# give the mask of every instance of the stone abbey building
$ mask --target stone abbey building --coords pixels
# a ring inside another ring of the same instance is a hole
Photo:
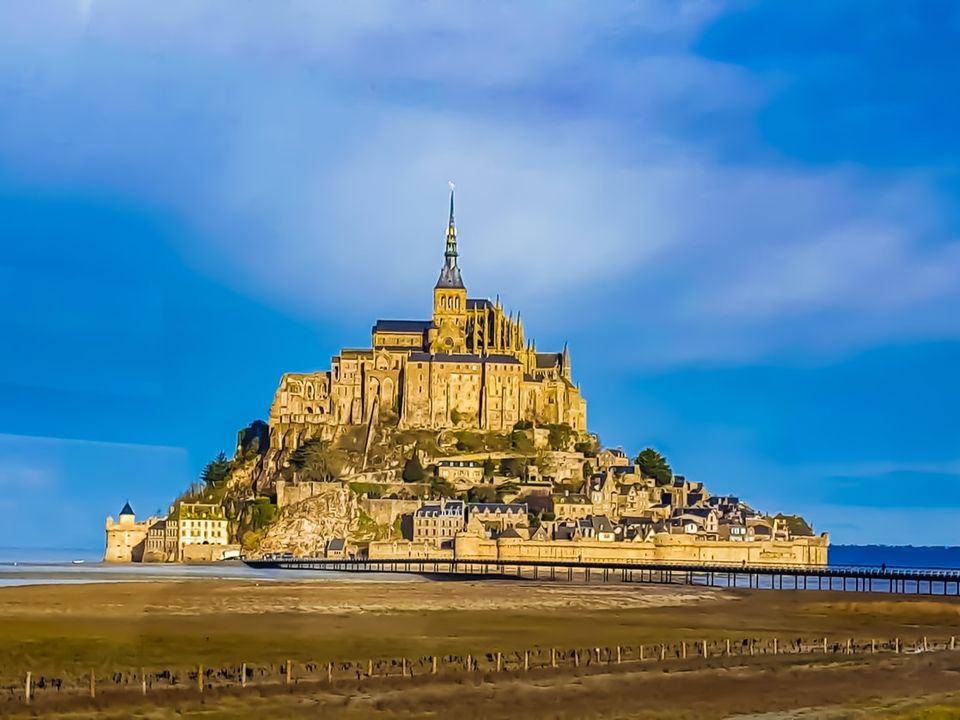
[[[306,436],[331,437],[336,426],[364,424],[376,419],[395,418],[401,428],[462,428],[495,431],[509,431],[517,422],[525,420],[541,424],[566,424],[579,431],[586,431],[586,404],[577,385],[572,382],[570,354],[566,346],[559,352],[538,352],[534,343],[527,341],[519,315],[507,314],[498,300],[468,297],[458,264],[457,231],[454,220],[454,199],[452,189],[444,261],[434,290],[432,318],[424,320],[378,320],[372,328],[371,348],[343,350],[332,359],[330,371],[284,374],[270,410],[271,447],[279,449],[297,447]]]

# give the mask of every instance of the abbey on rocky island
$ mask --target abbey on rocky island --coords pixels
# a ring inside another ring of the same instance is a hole
[[[444,262],[434,289],[432,318],[427,320],[378,320],[372,328],[371,348],[343,350],[331,360],[330,371],[283,374],[270,411],[270,446],[279,449],[298,447],[309,435],[330,438],[337,426],[364,424],[372,420],[394,418],[401,428],[445,429],[450,428],[509,431],[521,420],[543,425],[564,423],[576,431],[586,432],[586,403],[572,379],[569,349],[565,345],[561,352],[538,352],[535,343],[526,341],[520,315],[507,314],[498,300],[468,297],[458,264],[457,231],[454,218],[454,195],[451,189]]]

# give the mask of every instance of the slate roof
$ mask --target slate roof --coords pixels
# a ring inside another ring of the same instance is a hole
[[[505,530],[499,534],[499,538],[512,539],[523,539],[518,531],[512,527]]]
[[[519,360],[511,355],[497,354],[493,354],[484,356],[466,353],[458,354],[449,354],[441,353],[433,354],[425,352],[412,352],[409,357],[409,361],[430,362],[481,363],[520,364]]]
[[[422,333],[430,328],[433,323],[429,320],[388,320],[378,319],[376,323],[373,327],[373,332]]]
[[[480,308],[487,309],[493,309],[494,305],[488,298],[467,298],[466,305],[467,309],[476,309]]]
[[[329,541],[327,547],[328,551],[341,551],[345,550],[346,544],[346,540],[343,538],[334,538]]]
[[[562,353],[536,353],[536,367],[539,369],[548,369],[556,367],[560,365],[562,357]]]
[[[135,514],[129,503],[130,502],[126,502],[119,514],[122,515],[135,515]]]
[[[481,513],[485,511],[493,513],[499,512],[504,513],[519,513],[526,515],[528,506],[524,503],[468,503],[466,507],[468,513],[476,512]]]
[[[415,515],[422,517],[462,517],[464,512],[464,505],[463,501],[456,500],[446,502],[442,507],[440,503],[422,505],[416,510]]]

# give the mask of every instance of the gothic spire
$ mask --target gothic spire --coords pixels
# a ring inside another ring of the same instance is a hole
[[[464,288],[463,281],[457,263],[458,252],[457,247],[457,237],[454,216],[454,184],[450,181],[450,205],[448,226],[446,236],[446,247],[444,255],[445,259],[436,288]]]

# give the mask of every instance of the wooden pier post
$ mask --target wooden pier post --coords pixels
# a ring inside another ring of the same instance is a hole
[[[639,647],[639,661],[642,662],[644,661],[644,646],[641,644]]]
[[[328,661],[327,668],[327,682],[332,684],[333,678],[333,663]]]
[[[871,654],[875,654],[876,652],[876,643],[875,639],[871,639]]]
[[[901,650],[901,643],[899,638],[895,638],[895,652],[896,654],[900,654]]]
[[[574,666],[579,669],[579,651],[575,649],[574,652]]]
[[[681,657],[682,659],[686,659],[687,655],[687,646],[686,641],[682,641],[681,646]]]
[[[141,667],[140,670],[141,686],[142,694],[144,697],[147,693],[147,682],[145,673],[144,668]]]
[[[91,699],[96,697],[96,681],[95,672],[92,668],[90,672],[89,683],[89,690]]]
[[[824,637],[822,641],[822,650],[825,655],[827,652],[827,639]]]
[[[368,660],[367,665],[367,677],[372,677],[373,671],[373,665],[372,660]]]
[[[433,656],[432,657],[432,664],[431,673],[435,675],[436,673],[437,675],[437,656],[435,655]]]
[[[555,648],[551,648],[550,654],[551,660],[550,659],[551,664],[551,668],[555,668],[557,667],[556,658],[556,650]]]
[[[725,644],[725,654],[728,658],[731,654],[731,642],[729,638],[727,638]]]
[[[616,648],[616,663],[620,665],[622,661],[621,646],[617,645]]]
[[[702,656],[705,658],[709,657],[708,656],[707,643],[705,640],[701,641],[702,647]]]
[[[773,642],[773,654],[776,655],[778,654],[778,639],[774,637]]]
[[[925,635],[923,638],[923,648],[924,652],[928,652],[928,643],[927,638]]]
[[[955,650],[956,646],[956,638],[955,636],[951,636],[950,641],[950,648],[951,650]]]
[[[285,684],[290,685],[292,682],[292,663],[290,659],[286,660],[285,675]]]
[[[27,671],[25,681],[25,703],[29,705],[31,701],[32,681],[32,672]]]
[[[241,666],[241,688],[245,688],[247,681],[247,664],[245,661]]]
[[[664,662],[666,655],[666,647],[663,643],[660,646],[660,660]]]
[[[197,680],[199,692],[202,694],[204,690],[203,673],[203,667],[202,663],[198,665]]]
[[[467,667],[465,668],[469,671],[473,671],[473,661],[472,654],[468,654],[466,664],[467,662]]]
[[[846,654],[852,654],[853,651],[852,646],[852,639],[848,638],[846,645]]]
[[[401,667],[402,677],[406,677],[407,675],[406,659],[405,657],[401,659]]]
[[[524,671],[528,671],[529,669],[529,650],[525,650],[524,653]]]

